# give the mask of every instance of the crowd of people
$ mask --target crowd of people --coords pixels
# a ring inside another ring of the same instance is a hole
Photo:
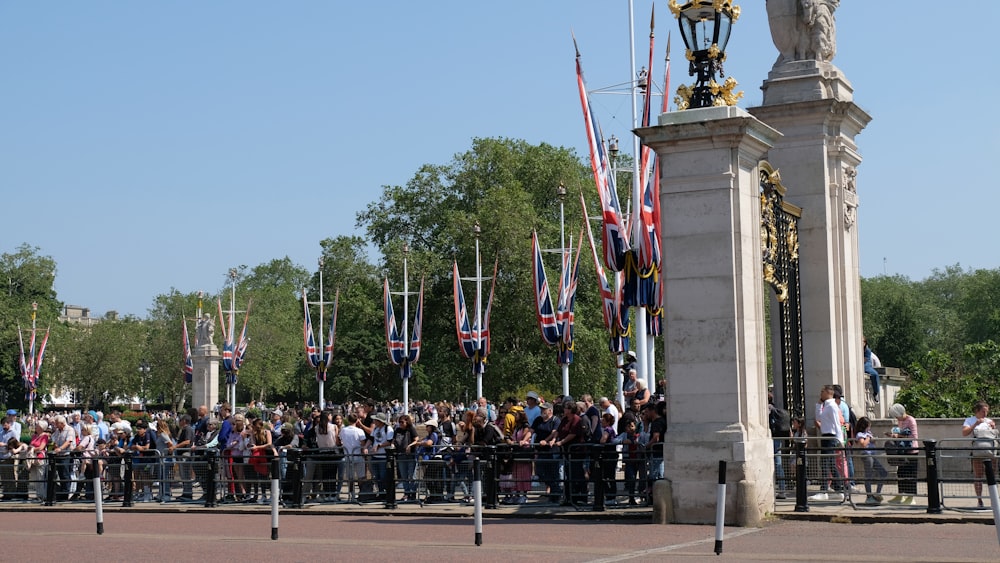
[[[131,422],[119,411],[50,412],[19,416],[14,411],[4,417],[0,453],[0,482],[4,499],[43,500],[46,495],[46,470],[55,471],[55,500],[93,500],[93,476],[102,476],[102,492],[109,501],[125,497],[122,458],[129,451],[133,463],[131,496],[135,502],[204,501],[203,451],[217,450],[223,463],[221,501],[267,503],[273,468],[270,460],[279,459],[278,470],[285,476],[288,452],[295,449],[303,456],[302,493],[305,501],[332,502],[398,494],[385,489],[387,451],[395,450],[396,480],[403,486],[400,501],[416,501],[418,484],[426,486],[422,502],[467,501],[471,498],[471,454],[482,446],[497,446],[507,454],[500,461],[500,485],[506,504],[525,503],[533,481],[545,487],[542,498],[552,502],[586,503],[588,481],[603,478],[613,488],[615,475],[591,475],[592,458],[579,453],[585,444],[612,444],[617,466],[624,469],[626,495],[631,505],[647,501],[652,480],[662,476],[662,442],[666,429],[665,402],[655,402],[645,386],[632,385],[627,408],[603,396],[596,402],[590,394],[546,401],[534,391],[496,403],[481,396],[474,404],[416,401],[404,408],[400,402],[289,406],[281,403],[271,407],[254,403],[237,411],[223,403],[210,410],[205,404],[181,414],[164,411],[142,413]],[[607,502],[616,502],[614,491],[609,493]],[[195,499],[195,487],[200,485],[201,498]]]

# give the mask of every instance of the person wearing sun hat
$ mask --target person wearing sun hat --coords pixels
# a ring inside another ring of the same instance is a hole
[[[17,419],[18,411],[14,409],[8,409],[5,416],[12,417],[11,428],[19,439],[22,434],[22,427],[21,423]]]
[[[533,423],[536,418],[541,414],[540,399],[536,391],[529,391],[526,395],[524,411],[528,419],[529,426]]]
[[[375,493],[387,492],[385,486],[387,471],[385,450],[393,444],[394,433],[392,428],[388,423],[388,418],[385,413],[378,412],[372,415],[372,422],[371,445],[369,449],[370,455],[370,468]]]

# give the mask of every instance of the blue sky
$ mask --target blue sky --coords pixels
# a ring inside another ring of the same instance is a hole
[[[395,1],[339,2],[335,1],[5,2],[0,9],[0,181],[6,212],[0,224],[0,252],[11,252],[25,241],[56,260],[58,298],[100,314],[111,309],[144,317],[154,296],[172,289],[219,291],[230,267],[285,257],[314,270],[322,238],[355,234],[355,214],[377,198],[382,185],[404,184],[423,163],[446,163],[475,137],[511,137],[585,150],[585,135],[576,91],[571,30],[579,42],[589,89],[604,88],[630,80],[627,0]],[[998,185],[990,165],[1000,152],[997,114],[992,107],[999,83],[992,60],[1000,3],[981,3],[955,25],[941,23],[955,14],[931,4],[843,1],[837,12],[838,54],[834,62],[855,86],[855,101],[875,118],[857,140],[864,160],[858,175],[861,275],[900,274],[919,280],[945,265],[996,269]],[[746,92],[741,108],[761,104],[760,86],[776,57],[762,1],[745,1],[730,41],[726,69]],[[631,117],[628,96],[598,95],[591,99],[607,135],[628,139]],[[656,83],[661,82],[667,33],[677,25],[663,0],[657,3]],[[644,64],[651,2],[635,0],[637,66]],[[688,82],[681,39],[673,33],[671,89]]]

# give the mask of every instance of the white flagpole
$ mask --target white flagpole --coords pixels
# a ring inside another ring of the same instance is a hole
[[[319,282],[320,328],[320,339],[321,361],[322,369],[327,370],[329,366],[323,363],[325,354],[326,337],[324,334],[325,327],[324,320],[324,306],[323,281],[323,273],[324,259],[321,255],[318,260],[319,272]],[[320,410],[325,409],[325,382],[319,377],[317,377],[318,387],[318,403]]]
[[[407,260],[409,248],[405,241],[402,249],[403,255],[403,273],[404,277],[403,284],[403,324],[402,328],[403,346],[403,362],[408,362],[409,347],[408,316],[408,298],[409,294],[408,285],[408,265]],[[409,397],[408,388],[409,378],[403,378],[403,413],[408,415],[408,409]]]

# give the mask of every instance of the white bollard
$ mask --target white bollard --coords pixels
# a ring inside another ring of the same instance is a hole
[[[271,499],[271,540],[277,540],[278,538],[280,498],[280,483],[278,478],[272,478],[270,483]],[[277,475],[277,471],[273,474]]]
[[[726,490],[726,461],[719,461],[719,474],[717,494],[716,527],[715,548],[714,553],[719,556],[722,552],[724,533]]]
[[[92,485],[94,494],[97,530],[97,535],[103,535],[104,531],[103,506],[103,495],[100,475],[98,475],[92,479]]]

